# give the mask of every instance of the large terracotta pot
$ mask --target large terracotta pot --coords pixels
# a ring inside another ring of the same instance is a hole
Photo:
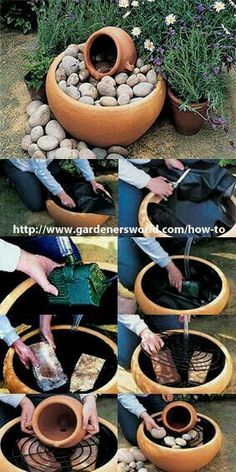
[[[5,436],[7,435],[17,428],[20,433],[20,417],[7,423],[2,427],[0,429],[0,468],[1,472],[27,472],[26,469],[20,468],[12,463],[4,454],[2,448],[5,440]],[[113,455],[111,451],[111,458],[103,465],[95,469],[95,472],[113,472],[116,470],[117,462],[117,451],[115,451]],[[112,424],[105,419],[99,418],[99,424],[107,428],[110,434],[116,439],[117,437],[117,428]],[[14,440],[15,442],[15,436],[13,436]]]
[[[86,66],[92,76],[99,80],[106,75],[112,76],[120,72],[133,72],[137,58],[137,54],[135,45],[132,39],[125,31],[120,28],[114,27],[106,27],[97,31],[90,36],[85,45],[84,51],[84,55]],[[109,48],[115,55],[115,63],[112,67],[109,72],[102,73],[97,71],[92,61],[92,55],[100,53]]]
[[[221,313],[227,304],[230,292],[228,282],[223,272],[216,266],[207,260],[192,256],[189,256],[190,261],[195,261],[201,263],[215,271],[221,282],[221,290],[218,296],[212,301],[206,305],[195,308],[194,307],[190,310],[181,310],[181,313],[187,315],[217,315]],[[135,296],[138,304],[145,315],[179,315],[179,310],[164,307],[157,304],[148,298],[144,292],[142,284],[143,284],[143,279],[148,270],[155,266],[155,262],[151,262],[141,270],[136,279],[135,284]],[[185,258],[182,254],[177,256],[172,256],[171,258],[174,262]]]
[[[88,213],[79,213],[68,210],[61,207],[57,204],[51,199],[46,200],[46,205],[49,215],[60,225],[65,226],[69,226],[73,228],[86,227],[95,227],[98,225],[102,225],[109,219],[109,215],[104,215]]]
[[[199,131],[203,122],[208,107],[208,103],[207,101],[200,103],[191,103],[190,105],[196,112],[186,111],[182,111],[178,108],[181,106],[182,101],[176,97],[173,93],[169,87],[167,91],[171,107],[171,112],[175,129],[180,133],[188,136],[197,134]]]
[[[9,348],[5,357],[3,369],[3,374],[6,387],[10,393],[16,393],[35,394],[40,392],[32,388],[26,383],[18,377],[14,363],[16,354],[13,348]],[[80,333],[91,336],[90,343],[93,344],[93,339],[102,342],[109,350],[113,355],[117,356],[117,346],[111,339],[104,335],[89,328],[81,327],[77,327],[76,331]],[[109,394],[113,394],[117,393],[117,371],[114,376],[98,389],[92,393]],[[21,340],[28,345],[32,344],[31,339],[35,336],[39,336],[39,330],[37,329],[28,333],[21,337]],[[64,332],[71,333],[71,325],[56,325],[51,329],[55,336],[57,332],[63,333]]]
[[[165,100],[166,88],[163,78],[159,77],[157,85],[153,92],[145,98],[135,103],[119,107],[97,107],[85,104],[75,100],[70,97],[63,92],[58,85],[55,78],[55,72],[63,57],[63,53],[54,59],[49,69],[46,82],[46,91],[49,105],[56,118],[70,135],[77,139],[83,140],[92,145],[99,146],[107,148],[113,145],[117,145],[128,146],[134,142],[148,130],[160,114]]]
[[[177,402],[172,402],[167,405],[164,409],[162,413],[162,421],[165,428],[176,433],[182,434],[194,428],[197,421],[197,413],[194,407],[190,404],[186,402],[180,401],[175,401]]]
[[[153,194],[155,193],[150,192],[143,199],[139,208],[139,213],[138,217],[139,221],[139,226],[144,229],[143,236],[146,237],[173,237],[163,232],[155,227],[150,220],[148,214],[148,207],[150,203],[154,203],[158,204],[163,200],[160,196]],[[231,229],[225,233],[218,236],[219,238],[226,237],[236,237],[236,222]],[[231,199],[236,207],[236,198],[231,196]]]
[[[205,444],[194,448],[184,449],[174,449],[162,446],[151,441],[145,433],[144,425],[143,421],[140,425],[137,432],[137,440],[139,447],[143,453],[149,460],[154,465],[164,471],[169,472],[194,472],[198,471],[212,461],[221,448],[223,443],[223,436],[219,426],[214,420],[202,414],[198,414],[198,418],[207,420],[211,424],[214,429],[214,434],[211,440]],[[161,414],[157,413],[151,416],[156,417]]]
[[[225,364],[220,374],[210,381],[198,386],[190,387],[172,387],[159,384],[147,376],[140,367],[139,357],[142,351],[141,344],[136,348],[133,354],[131,364],[131,369],[132,375],[138,387],[143,393],[154,394],[215,394],[224,392],[224,391],[229,384],[231,380],[233,372],[233,361],[228,351],[223,344],[216,339],[204,333],[190,330],[189,333],[198,335],[212,342],[217,346],[218,346],[225,357]],[[175,330],[172,332],[182,332],[182,330]]]
[[[86,432],[82,427],[83,423],[82,417],[83,415],[83,408],[81,403],[76,399],[70,396],[62,395],[56,395],[45,399],[37,406],[33,415],[31,427],[39,441],[48,446],[58,448],[70,448],[80,443],[84,437]]]

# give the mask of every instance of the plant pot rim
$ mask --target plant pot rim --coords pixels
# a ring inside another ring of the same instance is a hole
[[[189,393],[197,394],[206,393],[211,394],[218,393],[222,393],[221,383],[223,382],[224,389],[226,388],[232,378],[233,372],[233,361],[231,356],[229,352],[223,344],[215,338],[205,333],[193,330],[189,330],[189,334],[200,336],[209,340],[217,345],[220,350],[224,353],[225,357],[225,364],[221,372],[217,377],[210,381],[198,386],[188,387],[173,387],[160,384],[149,378],[142,370],[139,364],[139,356],[142,349],[140,343],[137,347],[133,353],[131,363],[131,372],[134,379],[137,375],[133,372],[136,371],[136,364],[140,372],[142,372],[142,375],[145,380],[147,379],[148,383],[154,389],[148,392],[144,391],[141,393],[159,393],[164,394],[168,393],[179,394],[191,394]],[[183,333],[183,329],[166,330],[164,333]],[[219,387],[219,383],[220,385],[220,390]],[[149,391],[149,385],[148,388]]]
[[[190,102],[188,105],[190,106],[194,109],[200,109],[208,106],[209,102],[208,100],[204,100],[204,101],[198,103],[194,102]],[[171,86],[167,86],[167,93],[170,98],[179,105],[180,105],[184,102],[182,100],[175,96],[170,87]],[[191,112],[190,110],[187,111]]]
[[[137,102],[121,106],[97,107],[83,103],[68,96],[65,92],[61,90],[56,80],[55,75],[58,66],[64,56],[64,52],[60,53],[53,61],[49,67],[46,80],[47,85],[49,71],[51,72],[54,78],[54,82],[57,88],[57,92],[61,98],[63,98],[68,104],[72,104],[76,105],[76,103],[85,110],[93,110],[95,114],[97,110],[107,116],[107,111],[108,109],[115,113],[116,113],[122,109],[125,113],[125,110],[132,108],[137,109],[143,104],[147,102],[152,102],[155,95],[158,95],[161,90],[164,81],[163,77],[159,74],[158,77],[158,81],[152,92],[148,95]]]
[[[220,435],[221,443],[223,443],[223,434],[218,423],[216,421],[209,417],[203,414],[197,412],[197,416],[200,418],[205,419],[210,422],[213,426],[215,430],[215,433],[212,439],[205,444],[198,446],[195,449],[203,451],[213,442],[214,442],[216,435]],[[174,449],[157,444],[150,440],[146,435],[144,429],[144,422],[142,421],[138,428],[137,434],[142,432],[143,433],[148,444],[152,445],[153,446],[151,447],[156,446],[165,452],[167,449],[171,449],[172,454],[180,454],[184,452],[186,454],[190,454],[190,456],[193,452],[193,448],[183,449]],[[151,415],[153,418],[157,416],[162,414],[162,412],[158,412],[156,413]]]

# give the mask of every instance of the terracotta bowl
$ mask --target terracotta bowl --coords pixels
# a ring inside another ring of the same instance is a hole
[[[195,425],[197,421],[197,413],[194,407],[189,403],[182,401],[175,401],[177,402],[172,402],[168,404],[164,409],[162,413],[162,421],[165,428],[176,433],[182,434],[192,429]]]
[[[10,393],[19,393],[32,394],[41,393],[35,388],[31,388],[27,383],[27,377],[26,381],[19,378],[17,373],[15,364],[16,356],[15,352],[13,348],[9,348],[5,357],[3,369],[3,374],[6,387]],[[91,342],[96,340],[106,348],[112,354],[112,358],[117,355],[117,346],[110,338],[92,329],[83,327],[77,327],[76,331],[89,337]],[[117,370],[113,377],[109,379],[100,387],[91,393],[109,394],[113,394],[117,393]],[[57,325],[52,328],[52,331],[56,337],[57,332],[62,334],[63,332],[70,333],[71,329],[71,325]],[[32,344],[31,339],[40,334],[38,329],[28,333],[21,337],[21,340],[28,345]],[[100,355],[102,356],[102,351]]]
[[[143,371],[140,366],[139,358],[142,350],[141,345],[136,348],[133,354],[131,364],[131,372],[136,384],[143,393],[154,394],[216,394],[224,392],[224,391],[230,383],[233,372],[233,361],[228,351],[223,344],[216,339],[204,333],[196,331],[190,330],[189,333],[201,336],[201,337],[214,343],[221,351],[225,357],[225,364],[219,375],[212,380],[198,386],[188,387],[172,387],[159,384],[147,376]],[[171,330],[168,332],[182,332],[182,330]]]
[[[88,213],[79,213],[70,211],[63,208],[56,204],[51,198],[46,201],[46,206],[49,214],[59,225],[64,226],[69,226],[73,228],[84,227],[95,227],[98,225],[102,225],[109,219],[109,215],[104,215]]]
[[[173,449],[159,445],[150,440],[145,433],[144,423],[142,422],[139,427],[137,433],[137,440],[139,447],[143,453],[149,460],[154,465],[164,471],[169,472],[196,472],[210,463],[221,449],[223,442],[223,436],[219,426],[214,420],[202,414],[198,414],[198,418],[207,420],[213,427],[215,431],[213,438],[205,444],[194,448],[184,449]],[[155,417],[161,414],[157,413],[151,416]]]
[[[165,233],[160,230],[157,230],[150,220],[148,214],[148,207],[149,203],[154,203],[159,204],[162,200],[162,198],[158,196],[151,192],[145,196],[139,208],[139,213],[138,217],[139,221],[139,226],[144,229],[144,234],[143,232],[144,237],[173,237]],[[236,222],[233,227],[228,231],[222,235],[218,236],[219,238],[230,237],[236,237]],[[231,199],[236,207],[236,198],[232,197]]]
[[[218,296],[211,302],[203,306],[195,308],[194,307],[190,310],[178,310],[164,307],[157,304],[148,298],[143,289],[143,278],[150,269],[156,265],[153,261],[150,263],[141,270],[136,279],[135,284],[135,296],[138,304],[145,315],[179,315],[181,313],[185,315],[216,315],[220,314],[228,303],[230,293],[228,281],[222,271],[216,266],[207,260],[192,256],[189,257],[190,261],[195,261],[213,269],[218,276],[221,282],[221,290]],[[181,255],[179,256],[173,256],[170,258],[174,261],[183,260],[185,256]]]
[[[27,472],[26,469],[21,468],[13,464],[4,454],[3,450],[4,446],[4,442],[6,442],[6,438],[8,434],[11,434],[11,431],[18,431],[20,436],[20,417],[7,423],[2,427],[0,429],[0,468],[1,472]],[[113,452],[111,451],[110,457],[107,462],[103,465],[95,469],[95,472],[113,472],[116,470],[117,462],[117,451]],[[105,419],[99,418],[99,424],[107,428],[112,437],[116,440],[117,436],[117,428],[112,424]]]
[[[70,135],[77,139],[86,141],[89,145],[99,146],[107,148],[113,145],[117,145],[128,146],[134,142],[148,130],[160,114],[165,100],[166,92],[166,86],[164,81],[160,76],[156,87],[151,94],[138,102],[123,106],[111,107],[97,107],[85,104],[75,100],[64,93],[59,87],[55,78],[55,73],[59,64],[63,56],[63,52],[54,60],[49,69],[46,81],[46,90],[48,102],[51,109],[56,118]]]

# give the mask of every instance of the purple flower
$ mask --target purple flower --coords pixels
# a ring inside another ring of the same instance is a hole
[[[175,34],[175,30],[173,28],[169,28],[167,32],[167,36],[170,37],[171,37]]]
[[[197,13],[201,14],[205,12],[207,10],[206,6],[202,5],[204,4],[199,4],[196,8]]]
[[[213,73],[215,76],[219,76],[221,72],[221,70],[220,66],[215,67],[213,69]]]

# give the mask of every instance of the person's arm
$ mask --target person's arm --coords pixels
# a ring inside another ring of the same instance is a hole
[[[29,426],[32,422],[32,419],[35,408],[33,404],[29,398],[27,398],[25,394],[10,394],[12,395],[4,394],[0,394],[0,401],[12,406],[12,407],[17,408],[19,405],[21,408],[21,428],[22,432],[29,434],[33,434],[33,431],[29,428],[28,424]]]
[[[23,394],[0,394],[0,401],[2,401],[2,402],[10,405],[15,408],[17,408],[25,397],[27,395]]]
[[[124,324],[124,325],[138,336],[140,336],[140,334],[144,329],[148,328],[147,324],[143,321],[139,315],[119,315],[118,320],[120,322]]]
[[[51,346],[54,349],[56,349],[56,347],[53,335],[51,328],[51,323],[53,315],[48,315],[44,314],[46,315],[40,315],[40,332]]]
[[[138,401],[137,397],[133,394],[123,395],[125,394],[118,394],[118,400],[124,408],[143,420],[148,431],[151,431],[153,428],[158,429],[160,428],[155,421],[148,413],[145,407]]]
[[[135,167],[132,163],[127,160],[123,159],[120,159],[118,164],[119,166],[119,178],[123,181],[140,189],[144,188],[147,184],[150,178],[150,176],[144,171]]]
[[[123,323],[126,327],[132,331],[141,338],[141,344],[143,349],[151,356],[155,355],[164,345],[162,338],[157,334],[153,333],[148,327],[146,323],[141,319],[139,315],[119,315],[119,322]]]
[[[38,366],[38,361],[31,349],[22,342],[20,338],[16,332],[15,328],[13,328],[8,319],[5,315],[0,315],[0,339],[4,341],[8,346],[13,348],[23,364],[24,364],[27,369],[31,363],[36,366]]]
[[[95,193],[98,191],[96,190],[105,190],[103,185],[96,181],[94,173],[88,160],[86,159],[77,159],[74,161],[77,168],[82,172],[84,179],[90,183]]]
[[[96,404],[96,395],[90,394],[81,394],[80,397],[81,401],[83,405],[83,428],[86,432],[84,439],[88,439],[99,432],[99,426],[97,409]]]
[[[13,272],[16,270],[20,257],[20,255],[21,251],[19,247],[13,244],[7,242],[1,239],[0,240],[0,270],[7,272]]]

